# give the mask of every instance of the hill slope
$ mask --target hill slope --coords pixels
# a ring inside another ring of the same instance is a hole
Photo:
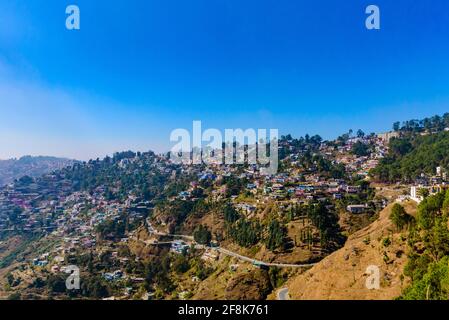
[[[292,279],[288,283],[289,294],[292,299],[310,300],[314,299],[323,300],[327,299],[336,300],[366,300],[375,299],[386,300],[393,299],[399,296],[405,284],[401,280],[402,271],[407,261],[406,251],[407,243],[395,229],[389,219],[392,204],[381,212],[379,219],[367,227],[357,232],[350,237],[344,247],[327,257],[308,271]],[[375,265],[380,268],[381,278],[379,290],[370,290],[366,288],[366,280],[368,276],[365,272],[369,265]],[[416,214],[416,203],[408,202],[403,205],[410,214]],[[390,239],[391,244],[387,244],[386,237]]]

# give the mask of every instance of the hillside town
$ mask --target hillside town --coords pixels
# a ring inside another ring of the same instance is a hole
[[[262,175],[257,165],[228,165],[216,164],[202,165],[174,164],[166,155],[126,152],[110,158],[79,164],[35,178],[25,176],[0,188],[0,248],[9,237],[19,235],[28,244],[37,243],[38,250],[12,251],[1,267],[15,266],[9,274],[8,291],[13,293],[15,288],[33,288],[32,292],[39,291],[46,274],[60,275],[66,273],[69,265],[78,265],[81,259],[90,272],[99,275],[101,280],[91,280],[109,283],[97,296],[106,299],[147,299],[172,297],[186,300],[199,292],[203,280],[226,261],[229,271],[234,273],[243,268],[264,268],[274,267],[291,271],[312,265],[332,252],[351,229],[342,229],[342,222],[316,222],[313,209],[318,207],[321,213],[336,217],[346,215],[351,223],[363,215],[368,221],[389,204],[389,199],[377,195],[370,183],[370,173],[388,153],[390,139],[400,136],[397,132],[366,135],[360,130],[356,136],[349,134],[339,140],[327,142],[307,137],[302,142],[289,136],[280,138],[281,167],[277,175]],[[167,252],[175,262],[184,259],[179,268],[191,261],[197,261],[196,271],[187,280],[178,278],[179,283],[176,291],[168,284],[162,284],[146,278],[141,263],[146,260],[145,253],[153,257],[158,252]],[[448,183],[446,171],[438,166],[434,175],[423,174],[401,187],[410,189],[410,194],[402,194],[401,199],[411,199],[419,203],[424,197],[443,191]],[[213,211],[224,203],[224,221],[214,222],[228,231],[220,230],[209,224],[197,226],[190,231],[169,214],[172,210],[192,210],[190,215],[198,215],[200,204]],[[243,237],[238,228],[248,222],[248,230],[257,230],[259,224],[269,224],[268,233],[274,242]],[[162,187],[151,190],[137,182],[142,173],[160,182]],[[106,175],[94,183],[89,181],[89,173],[114,170],[120,179],[113,179]],[[64,291],[52,288],[54,296]],[[259,249],[251,253],[245,246]],[[137,180],[126,181],[133,174]],[[325,242],[324,234],[331,234]],[[271,254],[260,254],[268,249]],[[359,230],[367,223],[356,226]],[[335,247],[328,245],[335,242]]]
[[[151,201],[145,201],[130,193],[124,202],[107,200],[105,196],[105,186],[100,186],[91,192],[72,192],[72,183],[60,174],[48,174],[36,179],[25,177],[3,187],[0,194],[0,225],[2,232],[11,228],[23,231],[44,230],[49,234],[67,235],[68,231],[75,230],[82,237],[87,235],[106,219],[116,219],[123,212],[128,212],[131,221],[143,219],[152,206]],[[234,205],[239,211],[248,216],[270,201],[275,201],[286,211],[290,206],[302,204],[315,200],[340,199],[347,194],[356,194],[361,192],[361,185],[352,185],[344,178],[339,179],[324,177],[315,165],[303,168],[297,160],[303,152],[290,153],[283,161],[289,163],[289,167],[282,172],[272,176],[261,175],[256,165],[243,169],[229,165],[212,165],[201,167],[182,165],[177,169],[163,156],[156,156],[153,166],[159,171],[172,177],[178,174],[197,177],[190,184],[188,189],[181,191],[169,200],[196,201],[202,181],[220,182],[227,176],[246,181],[244,191],[252,195],[251,203],[247,203],[235,196],[231,196]],[[347,175],[355,174],[362,177],[367,177],[369,170],[375,167],[386,152],[387,142],[383,134],[374,137],[352,138],[343,146],[336,149],[323,143],[318,151],[335,164],[343,164]],[[375,151],[366,156],[354,156],[350,152],[354,144],[360,142],[373,145]],[[417,181],[420,185],[431,187],[443,182],[446,176],[442,176],[440,167],[437,176]],[[222,188],[214,188],[209,196],[216,201],[226,197],[227,189],[225,184]],[[348,205],[347,210],[353,213],[369,206],[367,202]],[[139,161],[137,157],[133,159],[124,159],[120,161],[120,166],[125,168],[130,162]],[[294,149],[286,139],[279,148]],[[85,214],[89,219],[84,219]]]

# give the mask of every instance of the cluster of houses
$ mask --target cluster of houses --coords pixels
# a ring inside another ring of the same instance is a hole
[[[67,188],[70,182],[47,175],[26,185],[14,183],[0,189],[0,232],[15,231],[37,233],[43,233],[50,239],[54,240],[54,249],[30,259],[29,264],[35,268],[44,268],[53,273],[65,272],[65,268],[70,262],[65,258],[79,251],[88,250],[94,252],[101,249],[97,244],[97,237],[96,228],[106,220],[117,220],[126,209],[130,223],[137,219],[142,219],[151,207],[150,203],[132,195],[124,202],[105,200],[103,187],[98,188],[92,192],[73,192],[71,188]],[[104,278],[112,281],[120,278],[124,275],[118,271],[110,273],[104,273]],[[120,259],[119,262],[126,266],[125,258],[111,257]],[[127,242],[125,237],[121,242]]]
[[[431,195],[436,194],[445,190],[449,189],[449,181],[447,176],[447,172],[441,167],[437,167],[435,171],[435,175],[430,176],[423,174],[417,180],[416,178],[415,184],[410,187],[410,193],[409,198],[419,203],[423,201],[426,195]]]
[[[117,280],[122,279],[124,275],[123,271],[119,270],[116,270],[116,271],[108,273],[104,273],[103,275],[104,279],[108,280],[109,281],[113,281]]]
[[[215,163],[209,164],[204,167],[182,165],[182,173],[197,175],[198,179],[190,184],[190,188],[179,193],[176,198],[186,201],[196,201],[196,191],[200,186],[202,180],[212,181],[215,185],[210,196],[215,200],[224,199],[227,192],[227,186],[219,184],[224,178],[232,176],[239,179],[246,179],[245,191],[253,197],[252,201],[246,201],[235,196],[231,197],[236,208],[238,210],[246,215],[250,216],[261,206],[271,201],[294,204],[300,204],[329,199],[337,200],[342,198],[347,194],[357,194],[361,192],[361,186],[348,184],[345,179],[331,179],[321,176],[313,165],[303,171],[297,165],[301,152],[290,154],[287,159],[291,165],[280,173],[270,176],[261,175],[258,165],[249,165],[243,171],[234,166]],[[343,164],[348,176],[354,174],[367,178],[370,170],[376,167],[379,161],[388,151],[387,146],[390,139],[398,135],[395,131],[382,134],[349,138],[344,145],[337,147],[323,143],[320,148],[320,153],[336,164]],[[351,153],[352,147],[359,142],[370,145],[371,151],[368,156],[356,156]],[[347,211],[351,213],[362,213],[368,209],[368,203],[360,203],[347,206]],[[288,142],[283,143],[288,147]]]
[[[190,245],[185,242],[186,241],[181,240],[177,240],[172,242],[170,250],[175,253],[180,254],[181,254],[188,251],[190,249]]]
[[[60,203],[64,201],[65,197],[70,191],[69,183],[66,181],[58,181],[52,174],[41,178],[37,181],[25,184],[19,182],[10,184],[0,189],[0,230],[19,229],[26,231],[40,230],[50,232],[58,227],[54,217],[63,213],[64,208]]]
[[[54,273],[63,271],[66,256],[79,250],[89,250],[98,253],[101,249],[98,244],[96,232],[97,227],[105,221],[118,220],[125,211],[130,222],[143,219],[152,208],[152,204],[130,193],[125,201],[111,200],[105,196],[106,186],[101,186],[89,192],[73,192],[72,183],[66,179],[49,174],[26,185],[16,183],[0,188],[0,232],[12,228],[20,228],[24,231],[38,230],[61,241],[54,250],[30,261],[35,267],[50,268]],[[244,182],[242,196],[230,196],[235,209],[249,217],[269,202],[276,202],[280,209],[287,209],[296,204],[303,204],[316,201],[339,200],[348,195],[358,194],[362,191],[360,186],[349,184],[347,179],[335,179],[322,176],[314,166],[302,168],[299,163],[301,152],[289,154],[286,160],[291,164],[280,172],[270,176],[262,175],[258,165],[250,165],[245,168],[217,163],[199,166],[180,164],[175,169],[170,161],[162,156],[156,156],[151,166],[175,180],[179,175],[196,177],[190,184],[188,189],[180,192],[170,200],[195,201],[200,194],[215,200],[224,199],[229,196],[229,187],[222,182],[229,178]],[[376,166],[378,161],[386,151],[385,137],[371,136],[351,139],[345,145],[335,148],[323,144],[319,151],[335,164],[343,164],[348,174],[358,174],[365,177],[370,169]],[[353,144],[361,141],[375,146],[375,151],[369,156],[359,157],[348,154]],[[170,243],[170,251],[176,254],[180,254],[190,249],[191,244],[181,239]],[[202,256],[203,261],[213,262],[218,260],[220,255],[216,248],[207,247]],[[363,213],[369,206],[365,203],[347,205],[347,211],[354,214]],[[104,279],[111,281],[122,279],[125,275],[120,269],[103,274]],[[122,169],[135,164],[137,157],[122,159],[119,164]],[[212,187],[206,195],[202,186],[205,182]],[[124,267],[127,261],[120,261]],[[17,219],[12,224],[11,217]],[[441,181],[446,179],[440,174]],[[126,237],[120,242],[127,242]]]

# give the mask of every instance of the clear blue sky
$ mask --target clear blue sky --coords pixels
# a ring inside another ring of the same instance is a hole
[[[289,0],[177,0],[114,1],[96,0],[2,0],[0,4],[0,158],[43,154],[85,159],[127,149],[164,151],[169,149],[169,134],[175,128],[191,128],[193,120],[202,120],[204,128],[278,128],[281,134],[290,133],[294,135],[319,134],[326,138],[333,138],[347,130],[360,128],[367,132],[389,130],[393,121],[424,117],[449,111],[449,2],[445,0],[376,0],[372,1],[348,0],[311,1]],[[68,31],[65,27],[65,7],[76,3],[81,9],[81,31]],[[374,3],[381,8],[381,31],[370,31],[365,28],[365,7]]]

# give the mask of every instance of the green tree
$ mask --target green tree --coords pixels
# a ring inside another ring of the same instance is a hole
[[[417,193],[419,193],[417,194],[423,198],[427,198],[430,194],[429,190],[426,188],[420,188]]]
[[[212,237],[211,233],[206,226],[200,225],[195,229],[195,230],[193,234],[194,238],[194,239],[197,243],[205,245],[209,245],[212,239]]]
[[[64,293],[66,290],[66,286],[65,281],[62,276],[56,275],[50,275],[48,279],[47,280],[47,286],[50,292],[53,293]]]
[[[409,235],[409,242],[410,248],[409,259],[404,269],[404,275],[410,277],[412,281],[411,285],[405,289],[400,299],[411,299],[432,300],[449,299],[448,262],[449,264],[449,240],[448,215],[443,208],[446,202],[447,194],[443,192],[428,197],[422,201],[418,207],[418,222],[415,228],[411,228]]]
[[[393,125],[393,130],[396,132],[400,130],[400,122],[395,122]]]
[[[81,281],[81,292],[83,296],[85,296],[97,299],[105,298],[109,296],[110,295],[110,291],[109,287],[105,284],[104,280],[99,276],[86,276],[88,277],[83,277],[83,281]]]
[[[443,202],[443,207],[442,209],[445,214],[449,214],[449,188],[446,192],[444,201]]]
[[[258,221],[251,221],[241,218],[235,223],[231,226],[228,227],[228,234],[232,240],[242,247],[251,247],[258,243],[261,239],[261,233],[262,229]]]
[[[406,227],[410,225],[414,220],[414,218],[408,214],[407,213],[402,205],[395,203],[392,208],[390,216],[390,220],[391,220],[398,230],[403,230],[405,226]]]
[[[279,249],[285,249],[286,247],[286,243],[287,231],[285,227],[286,226],[281,225],[278,220],[273,220],[269,223],[268,230],[268,236],[266,240],[266,245],[269,250],[273,251]]]
[[[240,217],[240,215],[231,204],[226,204],[223,210],[223,213],[225,222],[229,223],[233,223],[237,221]]]
[[[364,156],[368,156],[370,152],[370,147],[366,144],[362,142],[358,141],[352,146],[351,153],[359,157]]]
[[[174,271],[179,274],[182,274],[186,272],[190,269],[190,265],[189,260],[187,254],[179,254],[181,255],[176,255],[172,264]]]
[[[449,300],[449,257],[445,257],[438,262],[430,264],[426,272],[422,277],[422,278],[414,282],[410,287],[406,289],[400,299],[409,300]]]
[[[358,139],[359,138],[363,138],[365,135],[364,131],[363,131],[360,129],[358,129],[357,134]]]
[[[426,198],[419,204],[418,209],[418,218],[417,220],[421,228],[428,230],[432,228],[435,222],[435,218],[440,215],[444,200],[444,193],[438,193],[440,194],[433,195]]]

